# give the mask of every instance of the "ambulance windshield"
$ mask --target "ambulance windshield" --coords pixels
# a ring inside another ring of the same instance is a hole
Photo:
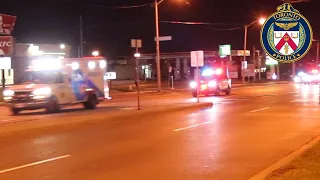
[[[61,72],[55,71],[27,71],[24,77],[25,78],[23,82],[23,83],[27,83],[44,84],[52,84],[63,83],[63,75]]]

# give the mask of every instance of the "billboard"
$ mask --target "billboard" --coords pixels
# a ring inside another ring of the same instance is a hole
[[[11,35],[12,32],[16,21],[16,17],[14,16],[7,15],[3,14],[0,14],[0,35]]]
[[[14,47],[13,38],[12,36],[0,36],[0,56],[5,56],[12,55],[13,51],[13,45]]]

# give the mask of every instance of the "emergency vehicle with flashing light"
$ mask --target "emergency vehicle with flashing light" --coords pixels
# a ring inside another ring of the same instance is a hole
[[[72,105],[80,103],[83,104],[86,109],[94,109],[98,103],[104,99],[109,90],[108,85],[104,79],[107,63],[105,58],[101,57],[77,58],[49,58],[39,57],[31,61],[31,65],[25,73],[22,83],[10,86],[3,91],[4,100],[11,109],[13,114],[17,114],[21,111],[28,110],[45,109],[49,113],[57,112],[61,108],[68,105]]]
[[[294,82],[296,83],[309,84],[316,83],[314,84],[319,84],[320,82],[320,75],[318,70],[316,69],[315,69],[311,70],[311,71],[307,73],[303,72],[299,72],[297,76],[294,77]]]
[[[193,97],[197,97],[197,88],[199,88],[199,95],[200,95],[204,94],[205,96],[214,95],[219,95],[221,91],[222,93],[223,91],[226,95],[230,95],[231,91],[232,83],[231,85],[231,80],[228,75],[228,68],[216,67],[208,66],[201,69],[200,68],[199,85],[196,80],[190,82],[190,86],[192,93]]]

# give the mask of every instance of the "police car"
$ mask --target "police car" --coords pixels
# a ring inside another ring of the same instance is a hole
[[[190,86],[192,93],[193,97],[197,97],[197,88],[199,88],[199,95],[203,95],[207,96],[212,95],[218,95],[222,92],[223,93],[225,93],[225,95],[230,95],[232,86],[231,84],[231,80],[228,76],[228,73],[227,68],[222,69],[224,68],[219,67],[215,68],[213,67],[206,67],[202,69],[201,68],[200,79],[198,84],[195,80],[190,82]]]

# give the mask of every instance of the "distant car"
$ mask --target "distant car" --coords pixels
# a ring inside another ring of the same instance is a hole
[[[319,75],[318,70],[312,70],[311,73],[309,73],[299,72],[297,76],[294,77],[294,81],[295,83],[310,84],[319,84],[320,82],[320,73]]]
[[[199,95],[203,95],[207,96],[212,95],[219,95],[221,91],[227,95],[230,95],[231,91],[231,87],[232,87],[230,77],[229,79],[226,72],[225,72],[220,68],[215,69],[209,68],[207,68],[202,71],[200,78],[200,82],[199,85],[196,81],[192,81],[190,82],[190,86],[192,93],[193,97],[197,97],[197,88],[199,88]]]

